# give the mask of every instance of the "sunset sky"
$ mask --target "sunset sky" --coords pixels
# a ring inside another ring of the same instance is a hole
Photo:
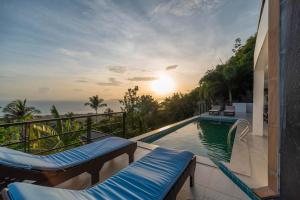
[[[243,42],[250,36],[254,34],[257,28],[260,0],[155,0],[42,0],[1,0],[0,5],[0,100],[8,100],[18,98],[25,98],[33,100],[83,100],[90,96],[97,94],[106,99],[112,99],[121,98],[127,88],[138,85],[143,93],[151,94],[157,98],[162,98],[176,91],[186,92],[197,86],[199,80],[204,73],[222,60],[226,61],[230,56],[234,41],[237,37],[241,37]]]

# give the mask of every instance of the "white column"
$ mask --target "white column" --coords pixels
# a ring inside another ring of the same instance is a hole
[[[253,135],[258,135],[263,136],[263,119],[264,99],[264,70],[262,69],[258,69],[258,67],[257,66],[254,72],[254,80],[253,99],[253,118],[252,123],[253,121],[252,127],[253,131]]]

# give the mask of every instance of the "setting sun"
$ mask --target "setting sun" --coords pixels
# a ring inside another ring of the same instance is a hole
[[[165,75],[161,75],[160,74],[159,79],[155,80],[152,82],[151,83],[151,89],[156,93],[159,95],[163,95],[171,93],[175,91],[175,83],[173,79],[169,76]]]

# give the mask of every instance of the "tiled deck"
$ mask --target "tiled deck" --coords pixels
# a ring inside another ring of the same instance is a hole
[[[236,200],[238,199],[243,200],[250,199],[217,168],[198,163],[197,163],[195,175],[195,186],[192,188],[189,187],[188,180],[180,192],[177,199],[184,200],[190,199],[201,200]],[[111,161],[106,163],[101,171],[100,176],[100,182],[101,182],[118,172],[120,170],[127,166],[128,158],[125,154]],[[90,187],[90,178],[88,174],[85,173],[68,181],[58,186],[63,188],[82,189]],[[136,160],[140,158],[146,154],[151,151],[154,146],[148,148],[146,144],[139,142],[139,146],[135,154]]]
[[[225,163],[237,176],[251,188],[255,188],[262,187],[267,185],[267,137],[256,136],[251,134],[252,128],[251,126],[246,141],[241,141],[236,136],[233,148],[232,157],[230,163]],[[188,180],[180,192],[177,199],[191,199],[199,200],[203,199],[208,200],[250,199],[228,178],[206,157],[197,156],[197,162],[195,178],[195,186],[192,188],[189,187]],[[101,182],[108,178],[127,166],[128,160],[127,156],[123,155],[105,164],[100,174],[100,182]],[[90,179],[89,175],[85,173],[58,186],[58,187],[76,189],[82,189],[90,187]],[[136,161],[156,147],[156,145],[143,143],[144,142],[138,142],[138,148],[135,154]],[[236,118],[243,118],[248,120],[251,125],[252,118],[251,114],[237,113]],[[242,127],[238,127],[237,134]]]

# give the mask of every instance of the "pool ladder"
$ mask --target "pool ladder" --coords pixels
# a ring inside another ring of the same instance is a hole
[[[250,129],[250,124],[248,120],[244,119],[238,119],[231,127],[228,133],[228,137],[231,138],[231,135],[234,129],[237,128],[238,125],[243,123],[244,125],[245,123],[245,126],[242,132],[240,133],[239,138],[241,140],[243,140],[245,136],[246,136]]]

